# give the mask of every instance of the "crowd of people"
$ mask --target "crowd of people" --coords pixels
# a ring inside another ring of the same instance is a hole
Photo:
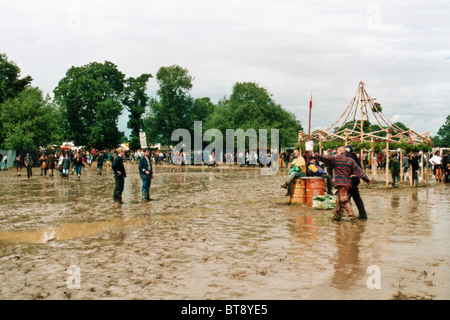
[[[287,178],[285,182],[281,187],[287,189],[286,197],[291,195],[291,185],[295,178],[301,178],[309,176],[320,177],[327,180],[327,193],[331,195],[333,187],[337,189],[336,194],[336,209],[333,210],[333,219],[338,222],[342,216],[343,210],[347,211],[350,221],[355,221],[357,218],[350,204],[352,197],[358,209],[359,214],[358,219],[367,219],[367,214],[358,188],[361,179],[370,184],[371,182],[365,171],[369,162],[365,153],[362,158],[356,154],[350,144],[345,147],[340,147],[336,150],[327,150],[323,156],[313,152],[307,156],[307,161],[301,154],[301,150],[295,149],[292,154],[286,153],[282,153],[280,161],[280,167],[289,169]],[[376,162],[377,168],[385,168],[387,163],[389,163],[389,168],[392,178],[392,183],[394,188],[399,185],[401,173],[405,179],[412,167],[413,178],[417,187],[418,181],[418,174],[421,162],[421,157],[418,152],[409,154],[401,159],[400,153],[396,152],[388,153],[389,158],[389,162],[386,161],[386,155],[380,154],[375,158],[379,161]],[[426,156],[425,155],[424,166],[428,165],[432,168],[436,182],[441,182],[443,178],[445,182],[450,182],[450,155],[445,149],[441,157],[439,150]],[[403,172],[400,172],[400,162],[402,160]]]
[[[216,166],[220,164],[227,164],[243,166],[268,166],[273,155],[270,151],[266,153],[246,152],[228,153],[222,154],[217,158],[213,152],[206,155],[202,153],[190,152],[192,153],[181,152],[173,156],[171,152],[153,151],[147,149],[128,151],[121,148],[115,150],[83,150],[71,149],[48,153],[42,152],[35,165],[32,156],[28,153],[24,155],[18,154],[14,160],[18,176],[22,175],[22,170],[25,166],[28,179],[33,177],[33,166],[39,166],[41,176],[48,176],[53,177],[56,169],[62,179],[68,180],[71,175],[76,175],[77,180],[81,180],[82,170],[87,166],[91,167],[93,162],[97,162],[97,175],[102,175],[104,166],[112,167],[116,183],[113,197],[115,202],[122,202],[121,196],[126,175],[123,163],[138,164],[139,173],[143,183],[141,191],[143,201],[151,201],[149,193],[151,180],[154,176],[153,165],[174,164],[187,165],[194,164],[194,160],[197,155],[202,160],[202,164],[209,166]],[[370,180],[363,171],[373,164],[379,169],[385,169],[387,163],[385,154],[381,153],[372,162],[366,153],[362,158],[354,152],[351,145],[333,150],[326,150],[323,156],[313,152],[307,158],[308,164],[302,156],[300,150],[288,150],[279,154],[279,167],[289,169],[288,177],[282,187],[287,189],[287,195],[291,194],[291,184],[296,177],[314,176],[324,178],[327,182],[327,193],[332,194],[333,187],[337,189],[337,201],[333,219],[339,220],[342,215],[342,210],[347,211],[352,222],[357,218],[348,202],[353,198],[358,209],[360,219],[368,219],[358,188],[361,179],[370,184]],[[413,179],[417,185],[421,159],[419,153],[412,153],[401,158],[399,153],[393,151],[389,155],[389,169],[392,176],[392,183],[395,188],[400,182],[400,175],[407,179],[412,167]],[[428,165],[433,169],[433,173],[437,182],[450,182],[450,155],[445,149],[441,156],[439,151],[424,156],[424,166]],[[0,169],[7,170],[8,159],[4,153],[0,158]],[[401,173],[400,166],[401,160],[403,169]]]

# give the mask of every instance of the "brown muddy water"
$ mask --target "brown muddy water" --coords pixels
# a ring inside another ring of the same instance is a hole
[[[259,169],[158,167],[151,187],[153,202],[140,203],[140,181],[136,165],[128,165],[122,206],[115,207],[112,198],[114,183],[110,167],[105,175],[97,176],[94,167],[83,171],[80,182],[73,175],[68,182],[58,177],[39,177],[39,169],[34,169],[34,177],[28,181],[26,176],[16,177],[14,168],[0,174],[0,299],[283,299],[450,299],[450,236],[449,185],[437,184],[430,179],[430,187],[385,189],[382,182],[360,189],[370,219],[351,223],[345,218],[340,222],[331,222],[331,212],[300,205],[287,205],[284,189],[280,188],[286,177],[285,170],[274,176],[261,175]]]

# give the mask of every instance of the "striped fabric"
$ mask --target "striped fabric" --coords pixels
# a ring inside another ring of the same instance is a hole
[[[334,186],[352,186],[351,179],[352,175],[362,179],[367,182],[371,182],[369,178],[364,172],[356,163],[354,160],[344,155],[338,155],[330,157],[322,156],[315,154],[313,156],[328,165],[332,165],[334,169]]]

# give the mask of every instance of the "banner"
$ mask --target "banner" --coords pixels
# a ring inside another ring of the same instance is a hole
[[[148,148],[147,147],[146,135],[145,132],[139,132],[140,144],[142,149]]]

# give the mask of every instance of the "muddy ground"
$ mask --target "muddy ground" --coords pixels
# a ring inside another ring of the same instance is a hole
[[[140,183],[136,165],[128,164],[122,206],[114,206],[112,198],[114,183],[110,167],[99,177],[94,167],[83,171],[80,182],[72,175],[67,182],[58,177],[39,176],[39,169],[35,168],[33,178],[17,177],[14,168],[0,172],[0,299],[284,299],[450,299],[450,235],[449,184],[436,184],[430,177],[430,185],[412,188],[404,184],[395,189],[385,189],[382,173],[377,177],[378,183],[360,188],[369,219],[352,223],[345,217],[341,222],[331,222],[331,211],[314,209],[304,205],[287,205],[284,189],[280,188],[286,177],[285,170],[274,176],[261,175],[259,169],[186,167],[157,167],[151,189],[152,203],[140,203]]]

